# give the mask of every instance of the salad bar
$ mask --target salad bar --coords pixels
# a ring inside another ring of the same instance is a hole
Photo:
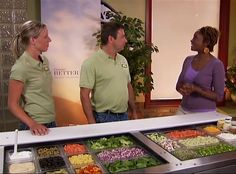
[[[2,169],[1,173],[41,173],[50,174],[65,173],[82,174],[89,173],[93,174],[112,173],[202,173],[233,172],[236,168],[236,134],[229,131],[224,131],[217,126],[217,121],[226,116],[213,112],[215,113],[208,113],[211,117],[204,116],[205,121],[200,120],[201,116],[193,114],[178,116],[181,119],[186,119],[185,123],[173,127],[173,123],[166,127],[154,126],[150,123],[161,122],[166,125],[165,121],[171,123],[171,119],[178,119],[174,116],[159,118],[126,121],[92,125],[76,126],[69,128],[52,128],[51,141],[42,141],[36,142],[32,141],[35,137],[26,131],[23,133],[27,142],[27,136],[31,138],[31,142],[25,143],[19,142],[17,156],[14,157],[13,144],[9,144],[0,146],[0,151],[4,158],[2,162]],[[75,138],[70,134],[74,133],[75,128],[78,132],[93,129],[95,133],[88,136],[77,135]],[[68,133],[67,137],[55,138],[53,133],[54,129],[62,130]],[[11,139],[12,132],[5,134],[0,134],[0,138]],[[198,116],[199,120],[192,123],[191,118]],[[132,130],[141,123],[142,127],[137,128],[137,130]],[[118,128],[118,132],[115,132],[114,126]],[[131,127],[126,125],[133,125]]]
[[[148,138],[156,143],[170,153],[180,160],[182,161],[199,158],[218,154],[221,154],[225,152],[229,152],[236,151],[236,147],[235,147],[228,142],[225,142],[216,136],[211,135],[204,131],[204,129],[200,129],[189,127],[191,128],[185,128],[177,129],[165,132],[159,131],[146,134]],[[215,126],[210,125],[216,129],[219,129]],[[208,127],[210,126],[205,126]]]
[[[120,135],[115,135],[89,139],[64,141],[63,143],[59,142],[50,143],[27,146],[20,146],[19,153],[25,153],[19,159],[11,159],[13,152],[11,148],[6,147],[5,156],[6,160],[3,173],[43,173],[47,174],[58,173],[69,173],[82,174],[88,172],[92,174],[115,173],[141,169],[162,165],[168,163],[164,159],[156,154],[130,134],[124,134]]]

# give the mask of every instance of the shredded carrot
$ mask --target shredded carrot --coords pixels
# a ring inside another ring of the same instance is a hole
[[[172,131],[168,133],[167,134],[168,137],[174,139],[179,139],[184,138],[195,137],[200,135],[204,135],[204,132],[197,130],[193,130],[189,129],[191,130],[180,130],[182,131],[178,130]]]
[[[87,152],[86,151],[86,149],[84,145],[80,144],[68,144],[64,146],[64,150],[67,155],[79,154]]]

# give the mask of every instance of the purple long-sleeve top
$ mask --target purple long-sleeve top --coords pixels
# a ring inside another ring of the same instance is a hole
[[[194,57],[195,56],[190,56],[185,59],[185,60],[183,64],[182,70],[180,74],[176,85],[176,89],[185,83],[192,83],[206,90],[210,90],[215,92],[217,96],[217,101],[221,101],[222,100],[224,96],[224,92],[225,82],[224,83],[225,76],[225,72],[223,63],[218,59],[217,58],[211,59],[208,63],[203,69],[199,71],[192,81],[193,82],[189,82],[186,73],[190,65],[191,67],[191,63]],[[186,95],[182,97],[181,107],[185,110],[193,112],[203,112],[207,111],[216,110],[216,101],[213,100],[205,97],[199,94],[199,93],[194,92],[189,95]]]

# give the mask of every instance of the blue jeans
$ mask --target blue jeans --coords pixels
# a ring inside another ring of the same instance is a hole
[[[29,130],[30,128],[25,124],[21,122],[20,121],[19,130]],[[56,127],[56,123],[54,122],[49,122],[51,123],[41,124],[48,128],[51,128]]]
[[[103,123],[108,122],[123,121],[128,120],[128,113],[126,112],[122,113],[118,113],[104,112],[94,112],[96,111],[93,112],[95,119],[96,123]]]

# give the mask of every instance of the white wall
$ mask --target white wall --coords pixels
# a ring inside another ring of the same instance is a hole
[[[153,0],[152,3],[152,42],[158,46],[160,52],[156,54],[152,54],[152,69],[154,81],[154,89],[151,93],[151,100],[172,99],[178,99],[182,97],[176,92],[175,87],[179,74],[181,70],[184,59],[189,55],[196,54],[196,52],[191,52],[190,48],[191,46],[190,40],[191,40],[195,31],[203,26],[209,25],[214,27],[219,28],[219,16],[220,0]],[[218,45],[216,45],[213,53],[216,57],[218,54]]]

